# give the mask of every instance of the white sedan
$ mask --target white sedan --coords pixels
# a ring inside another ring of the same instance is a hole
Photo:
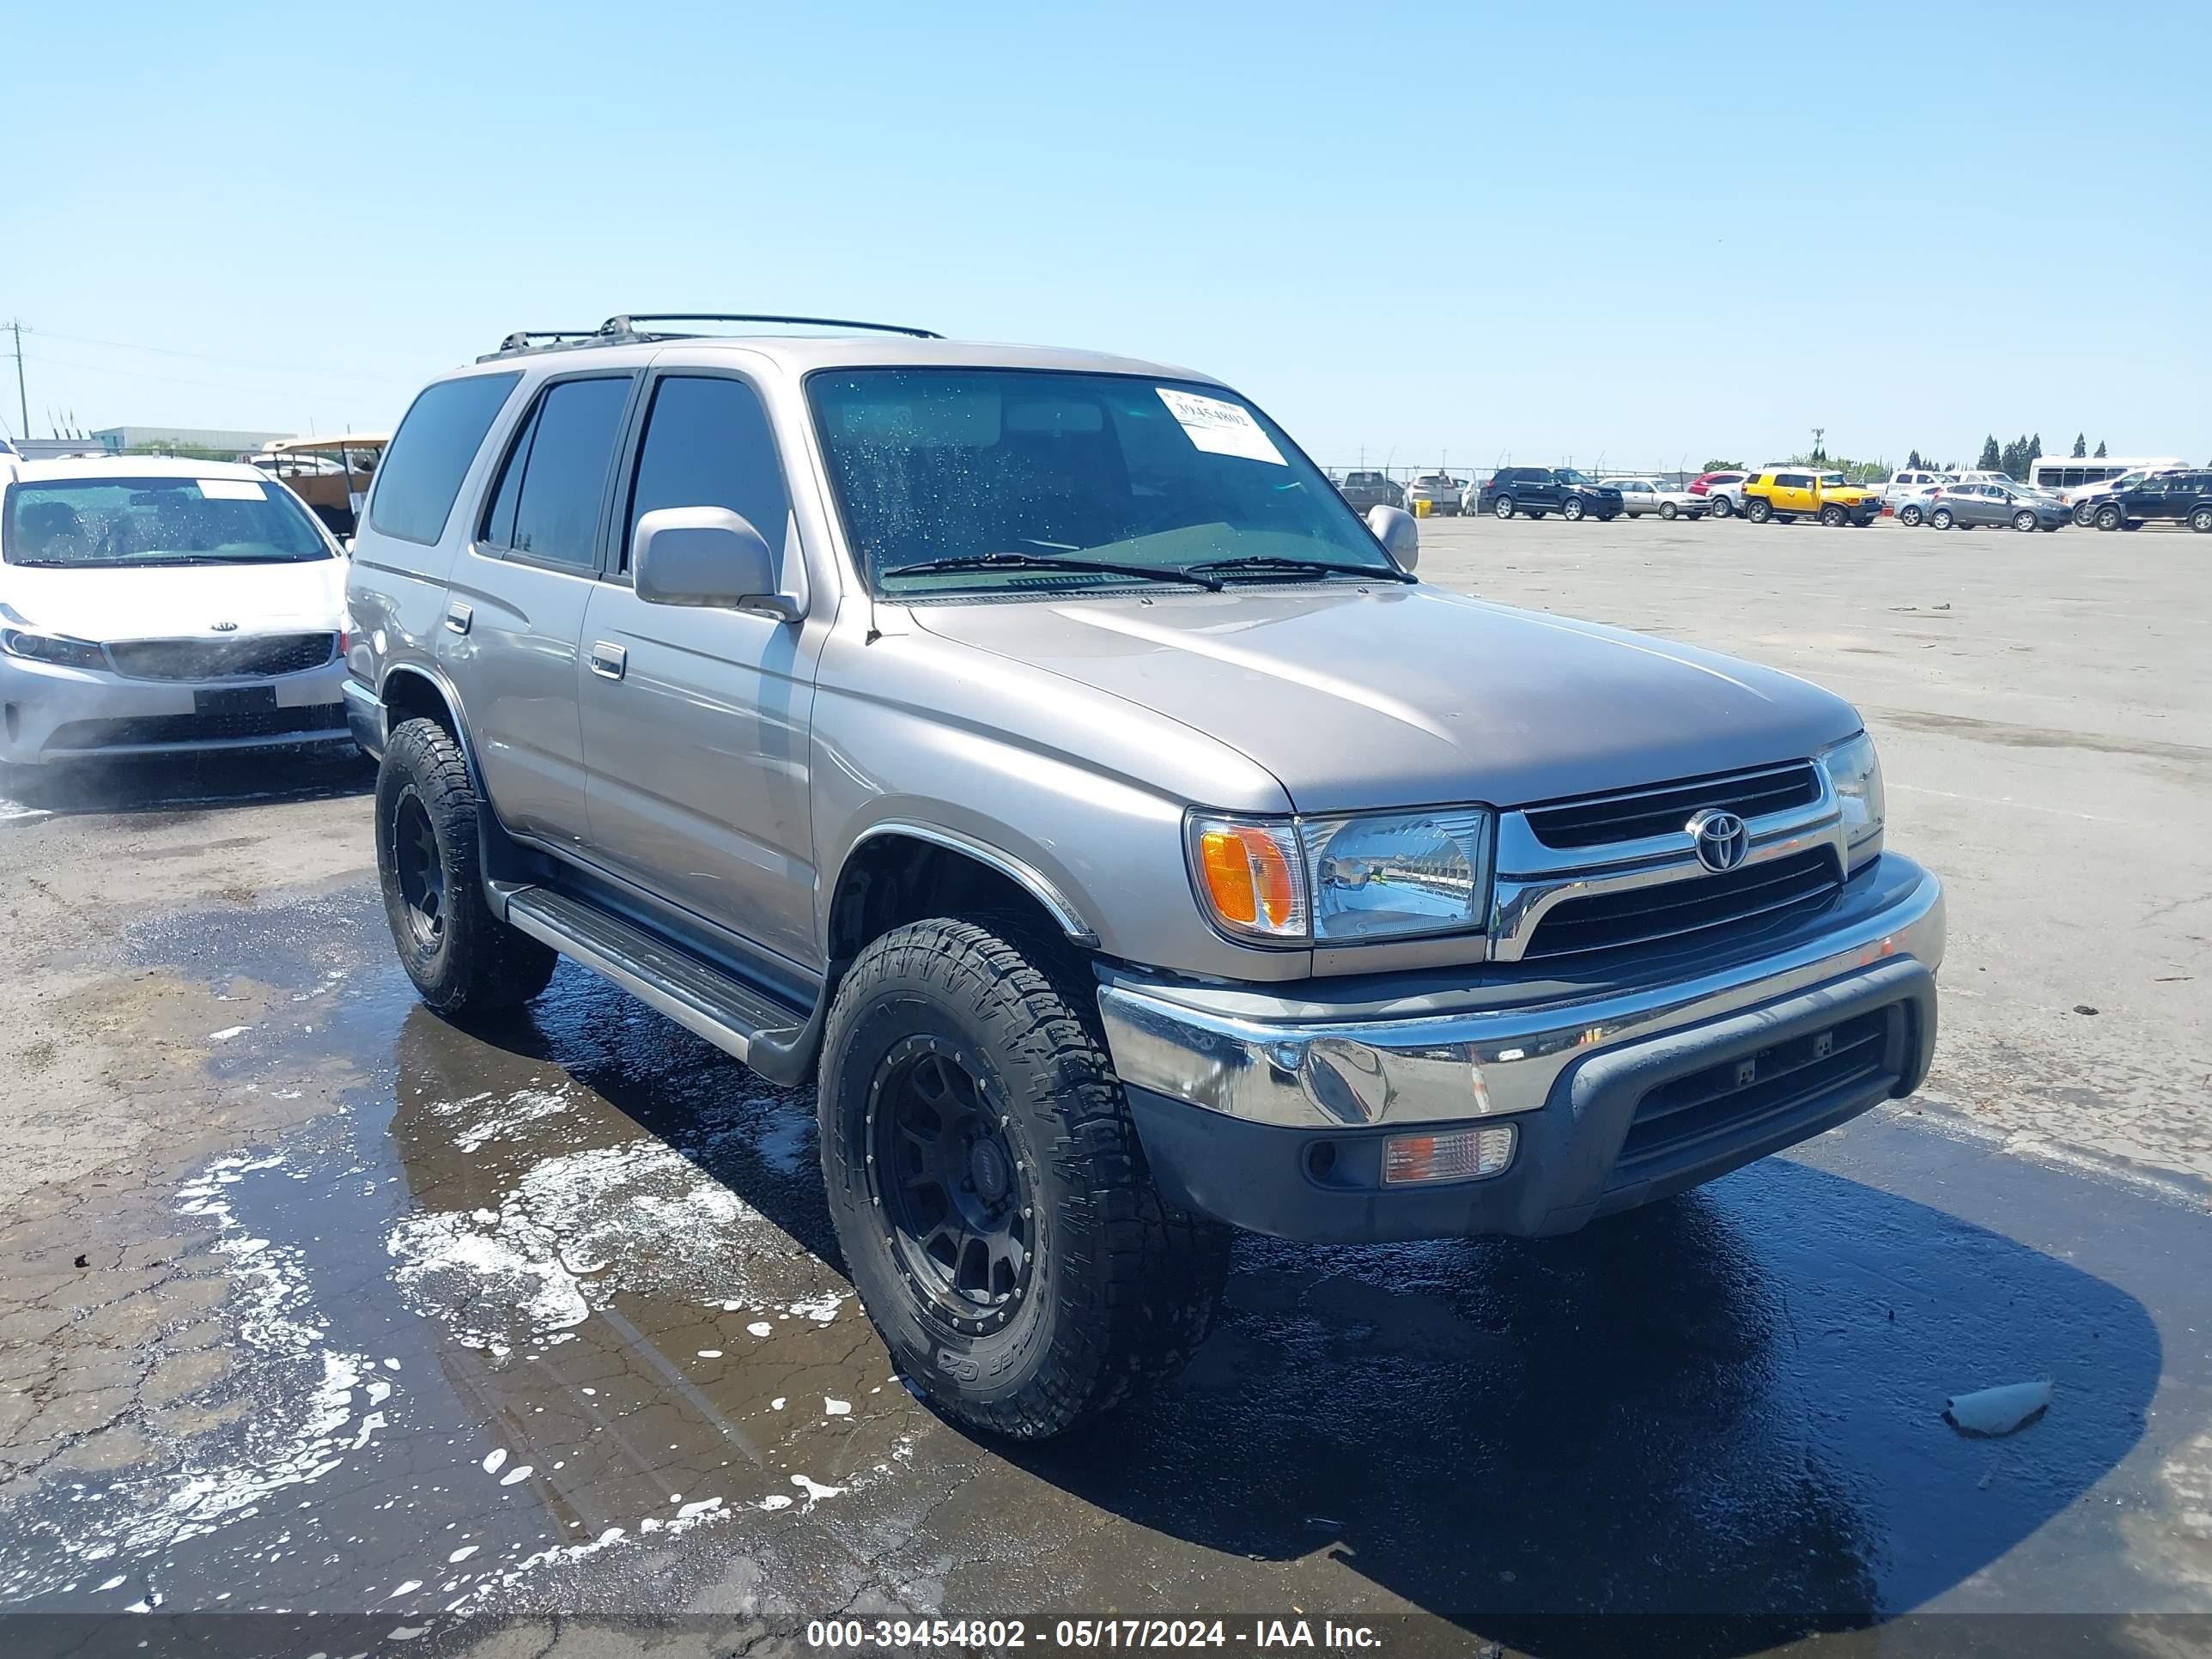
[[[1711,509],[1707,498],[1667,487],[1651,479],[1610,480],[1621,492],[1624,510],[1630,517],[1655,514],[1669,520],[1680,517],[1700,519]]]
[[[0,478],[0,764],[27,767],[80,757],[349,744],[343,702],[344,560],[329,534],[290,491],[251,466],[144,457],[12,464]]]

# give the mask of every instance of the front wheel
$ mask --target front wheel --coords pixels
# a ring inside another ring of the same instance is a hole
[[[1560,510],[1563,518],[1571,522],[1578,521],[1583,518],[1585,510],[1583,501],[1577,497],[1570,496],[1562,504]]]
[[[2192,511],[2189,521],[2191,530],[2198,533],[2212,533],[2212,507],[2198,507]]]
[[[1940,531],[1946,531],[1952,528],[1955,521],[1953,514],[1948,508],[1938,507],[1929,516],[1929,522],[1931,526]]]
[[[425,1002],[442,1013],[457,1014],[513,1007],[544,990],[559,960],[556,952],[494,917],[485,902],[479,866],[477,795],[455,737],[433,720],[416,719],[401,724],[387,742],[376,782],[374,834],[378,871],[390,927],[403,966]]]
[[[1659,513],[1663,520],[1671,521],[1678,517],[1680,510],[1675,503],[1668,501],[1661,503]]]
[[[1820,522],[1826,527],[1839,527],[1844,524],[1848,516],[1840,506],[1831,505],[1822,507],[1820,515]]]
[[[1729,498],[1723,496],[1711,497],[1709,510],[1711,515],[1724,520],[1733,515],[1735,509]]]
[[[1228,1231],[1169,1206],[1155,1188],[1078,969],[1058,945],[1006,918],[927,920],[894,930],[864,949],[842,981],[827,1022],[817,1101],[823,1164],[838,1240],[862,1304],[903,1374],[949,1414],[983,1430],[1033,1441],[1060,1433],[1177,1370],[1209,1331],[1228,1266]]]
[[[2033,533],[2038,527],[2037,515],[2031,510],[2023,509],[2014,514],[2012,522],[2014,531],[2025,533]]]
[[[1747,519],[1753,524],[1765,524],[1773,517],[1773,511],[1770,503],[1763,498],[1752,498],[1747,505],[1745,511]]]
[[[2091,527],[2094,521],[2094,518],[2093,503],[2087,500],[2076,504],[2072,510],[2073,523],[2078,527],[2086,528]]]
[[[2100,531],[2109,532],[2119,529],[2124,521],[2120,510],[2116,505],[2107,504],[2097,508],[2094,516],[2094,525]]]

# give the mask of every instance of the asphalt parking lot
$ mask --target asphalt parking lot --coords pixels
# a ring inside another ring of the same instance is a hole
[[[1220,1332],[1173,1387],[1091,1436],[1036,1449],[986,1444],[941,1424],[900,1386],[839,1270],[816,1174],[811,1098],[773,1087],[570,964],[522,1021],[466,1032],[419,1007],[392,959],[375,892],[362,773],[270,763],[5,782],[0,829],[0,1608],[21,1644],[136,1650],[146,1610],[208,1615],[161,1628],[242,1651],[798,1650],[816,1618],[1225,1615],[1231,1649],[1269,1618],[1369,1626],[1390,1652],[1758,1651],[1822,1631],[1821,1651],[2193,1650],[2212,1637],[2212,852],[2202,830],[2212,797],[2212,544],[2181,532],[2049,534],[1549,520],[1425,523],[1423,574],[1498,601],[1565,611],[1761,658],[1854,698],[1884,748],[1893,838],[1948,878],[1951,930],[1937,1068],[1923,1096],[1656,1210],[1565,1239],[1327,1249],[1242,1241]],[[2057,1383],[2050,1413],[2009,1439],[1969,1440],[1940,1419],[1948,1395],[2039,1376]]]

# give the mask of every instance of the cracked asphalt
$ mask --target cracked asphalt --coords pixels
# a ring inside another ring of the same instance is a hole
[[[2186,538],[1453,522],[1426,526],[1425,574],[1488,593],[1747,651],[1859,699],[1886,747],[1896,838],[1952,880],[1943,1046],[1928,1093],[1671,1205],[1568,1238],[1328,1250],[1242,1240],[1220,1330],[1176,1384],[1091,1435],[1038,1449],[986,1444],[939,1421],[899,1383],[842,1275],[820,1194],[809,1095],[775,1088],[571,965],[521,1019],[464,1031],[420,1008],[392,961],[373,884],[362,774],[282,761],[0,783],[0,1648],[20,1652],[799,1652],[810,1620],[1225,1615],[1232,1648],[1264,1617],[1368,1623],[1395,1652],[1761,1651],[1822,1631],[1821,1651],[2023,1650],[2040,1634],[2087,1650],[2186,1653],[2212,1642],[2212,1237],[2203,843],[2211,670],[2194,639],[2212,584]],[[1969,1440],[1941,1420],[1949,1395],[2035,1376],[2057,1383],[2050,1413],[2008,1439]]]

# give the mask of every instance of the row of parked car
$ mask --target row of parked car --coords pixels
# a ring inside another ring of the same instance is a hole
[[[2156,520],[2183,523],[2212,534],[2212,469],[2134,471],[2063,495],[1990,470],[1947,473],[1902,468],[1881,483],[1854,484],[1843,471],[1782,463],[1759,469],[1710,471],[1676,489],[1653,477],[1595,479],[1572,467],[1503,467],[1477,484],[1438,473],[1421,475],[1403,489],[1379,471],[1348,472],[1338,487],[1355,507],[1389,506],[1443,516],[1481,513],[1500,518],[1559,516],[1571,521],[1654,515],[1666,520],[1742,517],[1757,523],[1807,519],[1833,526],[1866,525],[1887,514],[1902,525],[1941,529],[2008,526],[2021,532],[2054,532],[2068,522],[2107,530],[2134,529]]]

